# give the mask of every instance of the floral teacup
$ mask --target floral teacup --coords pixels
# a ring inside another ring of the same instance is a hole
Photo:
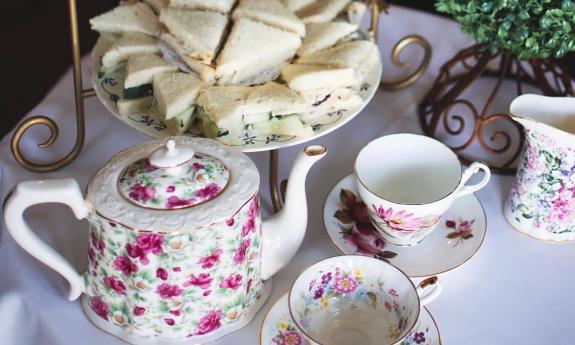
[[[329,258],[316,263],[301,273],[294,283],[289,293],[289,310],[295,324],[307,338],[320,345],[388,345],[397,344],[406,338],[418,321],[421,307],[431,302],[440,294],[442,289],[436,277],[428,278],[417,289],[403,272],[390,264],[377,259],[363,256],[349,255]]]
[[[396,245],[414,245],[419,243],[436,228],[441,217],[458,197],[470,194],[484,187],[489,181],[491,174],[488,166],[479,162],[474,162],[464,172],[457,157],[448,147],[436,140],[425,136],[410,134],[397,134],[381,137],[371,142],[361,150],[356,159],[354,170],[360,196],[369,209],[371,220],[384,239]],[[480,170],[484,170],[484,176],[477,184],[465,186],[469,179]]]

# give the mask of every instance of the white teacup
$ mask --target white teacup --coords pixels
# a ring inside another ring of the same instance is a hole
[[[491,176],[489,166],[479,162],[474,162],[464,172],[456,155],[447,146],[436,140],[425,136],[410,134],[396,134],[382,137],[371,142],[361,150],[356,159],[354,170],[360,196],[370,212],[370,219],[385,240],[397,245],[414,245],[419,243],[435,229],[441,217],[458,197],[470,194],[486,186]],[[466,182],[482,169],[485,174],[479,183],[467,187]]]
[[[350,255],[329,258],[312,265],[298,276],[289,293],[289,311],[296,325],[304,335],[316,344],[325,345],[389,345],[401,343],[417,323],[421,308],[435,299],[440,294],[442,289],[436,277],[428,278],[417,289],[407,275],[389,263],[371,257]]]

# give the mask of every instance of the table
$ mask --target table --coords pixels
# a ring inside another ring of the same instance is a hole
[[[438,323],[444,344],[488,345],[493,344],[543,344],[566,345],[575,343],[573,332],[575,301],[572,290],[575,285],[575,248],[573,244],[552,244],[534,240],[511,229],[502,216],[501,206],[511,184],[512,177],[495,175],[487,188],[477,193],[487,212],[488,226],[486,240],[476,256],[463,266],[440,276],[445,292],[429,308]],[[314,167],[308,176],[309,224],[304,244],[290,265],[274,277],[274,289],[270,300],[252,323],[232,336],[212,344],[258,344],[258,330],[265,311],[283,294],[300,271],[317,260],[338,254],[325,233],[322,220],[323,199],[335,183],[352,169],[353,158],[368,141],[384,134],[402,132],[420,132],[416,112],[416,105],[431,84],[441,63],[461,48],[472,42],[459,31],[456,24],[446,19],[394,6],[389,16],[383,17],[380,25],[386,56],[394,42],[406,35],[416,33],[424,36],[432,43],[434,54],[429,71],[419,82],[410,88],[394,93],[378,93],[362,114],[338,131],[314,142],[329,146],[328,156]],[[79,344],[121,344],[123,343],[92,326],[83,315],[79,302],[67,302],[68,285],[60,276],[21,250],[3,228],[0,234],[0,344],[38,345]],[[85,147],[79,158],[61,171],[44,174],[33,173],[20,168],[11,155],[9,145],[11,134],[5,137],[0,144],[0,165],[4,166],[3,196],[21,180],[71,176],[77,178],[81,186],[85,186],[91,175],[117,151],[147,139],[112,117],[95,97],[86,101],[87,126],[88,130]],[[87,266],[87,222],[78,222],[67,208],[57,205],[44,205],[27,210],[27,219],[36,232],[81,271]],[[37,159],[63,156],[74,142],[72,75],[69,70],[47,96],[29,115],[46,114],[54,117],[61,127],[61,136],[53,150],[36,149],[34,145],[46,137],[44,129],[34,129],[26,136],[23,147]],[[267,153],[249,154],[260,169],[262,176],[262,195],[268,197],[267,178]],[[280,153],[280,176],[287,177],[294,156],[302,147],[284,149]],[[84,80],[88,80],[88,58],[84,58]],[[391,68],[384,57],[386,71]]]

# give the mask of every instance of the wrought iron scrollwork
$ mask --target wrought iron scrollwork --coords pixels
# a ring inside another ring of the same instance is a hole
[[[469,153],[471,146],[480,147],[485,160],[495,172],[510,174],[515,173],[515,165],[523,146],[524,136],[522,128],[505,113],[489,113],[496,97],[500,92],[502,85],[506,80],[514,82],[517,95],[523,94],[525,83],[540,89],[542,94],[550,96],[565,96],[574,94],[570,76],[560,63],[552,59],[534,59],[524,62],[507,53],[490,51],[482,45],[475,45],[460,51],[440,68],[440,72],[433,85],[419,105],[418,110],[421,127],[426,135],[437,138],[442,138],[459,156],[462,162],[469,163],[474,160]],[[494,83],[487,93],[487,100],[481,105],[463,97],[464,92],[481,78],[492,78]],[[458,144],[449,143],[447,139],[468,135]],[[466,114],[461,113],[453,114],[454,107],[467,110]],[[488,67],[493,63],[498,64],[494,70]]]

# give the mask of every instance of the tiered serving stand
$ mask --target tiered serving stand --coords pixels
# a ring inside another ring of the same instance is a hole
[[[46,163],[39,163],[29,160],[21,150],[20,143],[24,135],[29,128],[39,125],[45,126],[51,131],[47,141],[37,144],[40,149],[48,148],[57,140],[59,133],[58,125],[48,116],[40,115],[33,116],[23,121],[17,128],[11,140],[11,146],[12,154],[20,165],[29,170],[36,172],[48,172],[58,170],[75,160],[82,150],[85,137],[84,99],[95,96],[96,92],[93,88],[84,89],[81,72],[82,68],[81,61],[76,0],[68,0],[68,6],[70,25],[70,32],[73,63],[74,89],[76,112],[76,137],[74,146],[65,156],[55,161]],[[378,78],[380,90],[391,91],[400,89],[410,86],[420,78],[428,68],[432,52],[430,44],[422,37],[417,35],[411,35],[405,37],[396,43],[391,52],[391,61],[394,66],[401,68],[408,68],[412,64],[400,60],[401,53],[407,46],[414,45],[420,46],[424,52],[421,62],[414,70],[405,77],[392,81],[382,81]],[[276,212],[281,209],[283,200],[283,193],[286,181],[279,184],[278,170],[279,148],[270,149],[269,170],[269,182],[273,207]],[[389,6],[386,0],[364,0],[369,7],[371,15],[371,21],[368,33],[372,41],[377,42],[380,16],[383,11],[386,15]],[[317,136],[313,136],[308,139],[313,140]],[[368,102],[372,95],[365,101]]]

